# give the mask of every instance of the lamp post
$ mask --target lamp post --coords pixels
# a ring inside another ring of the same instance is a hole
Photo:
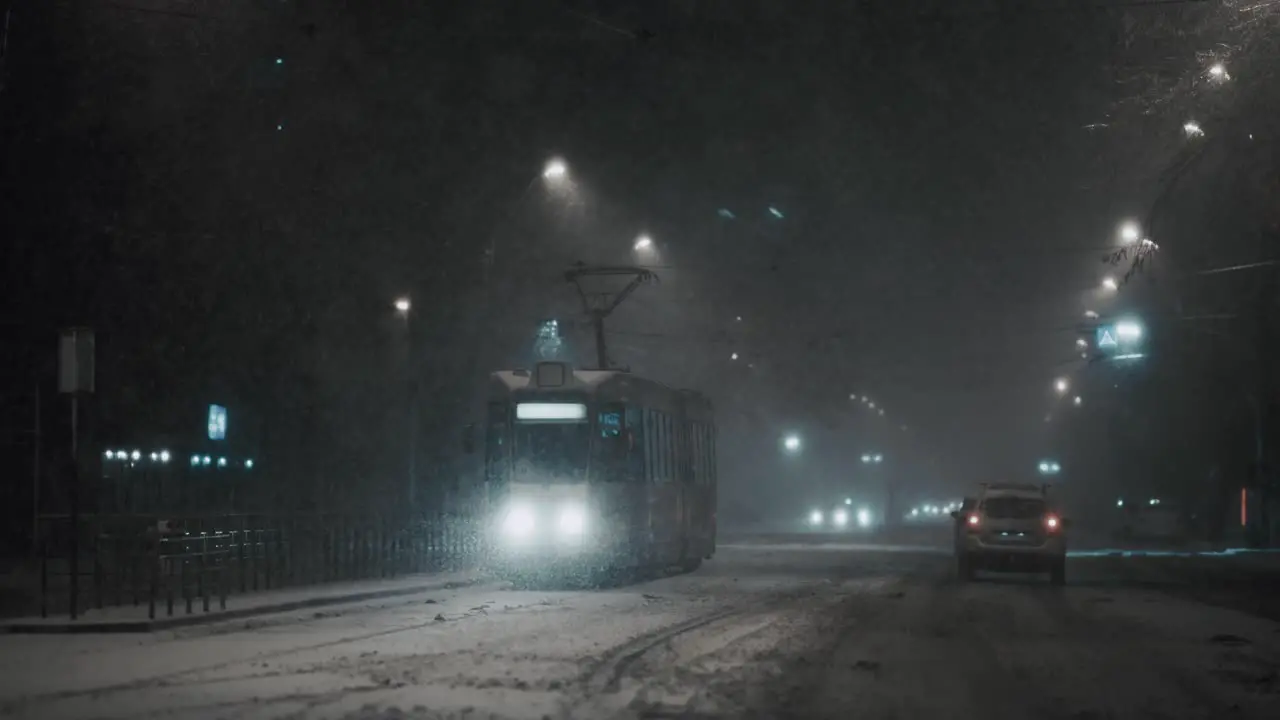
[[[405,372],[407,388],[407,445],[406,508],[412,517],[415,509],[416,501],[416,441],[417,437],[418,387],[416,372],[417,368],[414,336],[410,322],[412,303],[408,296],[400,296],[393,303],[397,316],[401,319],[406,346],[406,367]]]

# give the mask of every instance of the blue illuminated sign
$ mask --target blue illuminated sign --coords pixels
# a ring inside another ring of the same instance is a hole
[[[207,433],[210,440],[225,440],[227,428],[227,409],[221,405],[211,404],[208,409]]]
[[[1113,352],[1117,349],[1119,344],[1117,338],[1115,325],[1110,324],[1097,326],[1096,335],[1095,346],[1100,350],[1104,352]]]

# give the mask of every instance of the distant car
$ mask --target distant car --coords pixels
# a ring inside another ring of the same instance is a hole
[[[876,521],[872,510],[865,506],[860,506],[855,509],[849,499],[828,511],[818,508],[811,511],[807,520],[807,525],[811,530],[820,531],[870,530]]]
[[[952,513],[957,522],[955,537],[955,552],[959,577],[969,581],[977,570],[1016,572],[1048,572],[1053,585],[1063,585],[1066,579],[1065,566],[1067,544],[1065,534],[1067,521],[1052,509],[1046,488],[1034,485],[994,484],[985,486],[971,504],[966,498],[966,507]]]

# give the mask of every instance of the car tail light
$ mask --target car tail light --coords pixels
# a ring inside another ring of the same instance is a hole
[[[976,514],[970,514],[967,519],[967,526],[970,531],[976,531],[980,523],[980,517]]]
[[[1045,516],[1044,522],[1046,529],[1050,532],[1058,532],[1061,528],[1061,522],[1060,518],[1053,514],[1049,514]]]

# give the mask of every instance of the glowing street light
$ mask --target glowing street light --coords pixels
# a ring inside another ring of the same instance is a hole
[[[402,296],[395,299],[393,305],[397,313],[405,317],[410,312],[412,305],[410,298],[407,296]]]
[[[1061,466],[1057,461],[1049,460],[1043,460],[1039,462],[1038,467],[1039,472],[1043,475],[1055,475],[1061,472]]]
[[[1083,338],[1077,338],[1075,342],[1076,347],[1083,350],[1088,347],[1088,341]]]
[[[653,240],[647,235],[641,234],[636,240],[633,247],[635,251],[640,252],[651,250],[653,247]]]
[[[1114,277],[1108,277],[1103,278],[1101,285],[1105,291],[1114,292],[1118,290],[1118,284]]]
[[[1121,226],[1120,233],[1122,239],[1127,243],[1137,242],[1141,236],[1141,232],[1139,226],[1133,222],[1126,222]]]
[[[1098,319],[1099,315],[1096,311],[1090,310],[1086,310],[1084,314],[1085,318],[1090,319]]]
[[[1193,121],[1189,121],[1183,124],[1183,129],[1187,136],[1190,137],[1202,136],[1204,133],[1199,124]]]
[[[545,164],[542,175],[544,179],[551,181],[556,181],[564,179],[568,173],[568,168],[566,163],[560,158],[552,158]]]
[[[1225,81],[1230,79],[1230,76],[1226,69],[1224,64],[1220,63],[1216,63],[1209,67],[1207,74],[1213,79],[1221,81]]]
[[[730,357],[731,360],[737,360],[739,359],[739,355],[737,352],[733,352]]]
[[[793,433],[785,436],[783,440],[783,446],[786,451],[793,454],[798,452],[801,447],[801,441],[798,435]]]
[[[1069,388],[1069,381],[1065,378],[1057,378],[1054,383],[1054,390],[1060,395],[1065,394]]]
[[[1081,396],[1078,395],[1073,398],[1073,404],[1078,407],[1082,405],[1083,401]]]

